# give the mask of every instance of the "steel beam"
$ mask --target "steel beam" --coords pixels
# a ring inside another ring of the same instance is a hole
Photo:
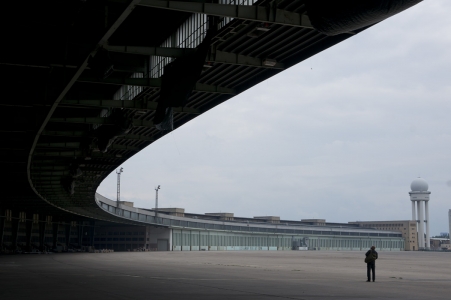
[[[32,169],[31,174],[33,174],[39,172],[64,172],[68,171],[68,167],[62,166],[53,166],[39,167],[33,166]]]
[[[119,46],[105,45],[104,48],[109,51],[114,52],[122,53],[143,55],[154,56],[173,57],[175,58],[185,56],[196,52],[196,48],[186,48],[164,47],[151,47],[129,46]]]
[[[80,82],[91,83],[103,84],[118,85],[142,86],[144,87],[159,88],[161,87],[161,78],[111,78],[111,77],[104,79],[95,78],[87,77],[81,77],[76,81]]]
[[[41,175],[37,175],[33,177],[34,182],[38,183],[44,181],[49,181],[47,180],[58,178],[56,179],[61,179],[62,176],[66,176],[68,174],[54,174],[50,175],[48,174],[43,174]],[[83,175],[82,177],[83,179],[87,179],[88,178],[92,180],[99,179],[100,177],[101,176],[97,176],[90,174],[92,175]]]
[[[121,158],[123,154],[114,154],[98,152],[93,152],[89,155],[87,155],[81,151],[77,150],[63,150],[59,151],[36,151],[33,155],[36,157],[43,156],[47,156],[70,157],[83,157],[88,156],[93,159],[98,158]],[[121,145],[113,145],[107,150],[116,150],[135,151],[140,151],[141,148],[131,146]]]
[[[85,131],[54,131],[44,130],[41,135],[46,136],[50,136],[69,137],[78,137],[82,138],[89,137]]]
[[[48,174],[63,175],[68,174],[69,170],[68,166],[54,166],[53,168],[51,167],[34,167],[32,170],[31,174],[35,175],[36,174],[41,174],[43,173]],[[79,167],[82,169],[83,173],[96,172],[106,172],[109,170],[98,168],[92,168],[84,166],[85,167]]]
[[[85,77],[81,77],[76,81],[88,83],[103,84],[119,85],[138,86],[154,88],[161,88],[161,78],[109,78],[103,79]],[[196,92],[219,93],[220,94],[230,94],[235,95],[236,91],[232,89],[218,86],[197,83],[193,91]]]
[[[39,143],[37,144],[37,148],[56,148],[54,147],[62,148],[66,148],[64,149],[70,148],[74,148],[78,149],[80,147],[80,143],[78,142],[54,142],[52,143]]]
[[[110,125],[114,125],[113,121],[112,120],[108,118],[96,117],[89,117],[87,118],[52,118],[48,121],[50,122],[57,123],[66,123],[87,124],[93,124]],[[153,128],[154,126],[152,121],[133,119],[133,126],[136,127],[140,127]]]
[[[110,125],[114,125],[114,123],[109,118],[95,117],[74,117],[70,118],[53,118],[49,119],[49,123],[50,122],[56,123],[54,122],[63,123],[70,123],[89,124],[93,124]]]
[[[0,62],[0,65],[6,65],[23,67],[38,68],[48,69],[53,67],[58,68],[62,68],[75,69],[78,67],[74,65],[67,65],[61,64],[51,63],[47,65],[37,64],[26,64],[28,65],[20,64],[4,63]],[[116,63],[115,66],[114,71],[117,72],[122,72],[131,73],[129,72],[138,73],[144,73],[145,71],[143,67],[139,67],[123,66],[123,65],[119,63],[119,67],[118,68]],[[84,70],[90,70],[91,68],[87,66]],[[112,51],[115,52],[121,52],[119,51]],[[2,105],[4,105],[3,102]]]
[[[82,155],[82,152],[80,151],[75,150],[73,151],[65,150],[67,151],[35,151],[34,154],[35,157],[42,156],[54,156],[73,157],[78,157]]]
[[[87,135],[87,133],[83,131],[43,131],[42,135],[49,136],[70,137],[77,137],[84,138],[88,137],[92,138],[96,137],[92,135]],[[117,139],[128,140],[150,141],[154,141],[155,139],[151,137],[142,135],[127,134],[127,135],[118,136]]]
[[[31,174],[33,175],[31,176],[35,176],[40,177],[44,175],[42,174],[47,174],[44,176],[55,176],[68,175],[69,173],[69,171],[68,170],[64,171],[49,171],[43,170],[39,171],[35,170],[32,170]]]
[[[182,57],[195,52],[195,49],[189,48],[154,47],[141,47],[135,46],[131,47],[125,46],[106,46],[105,48],[110,51],[117,52],[154,56],[173,57]],[[257,67],[279,69],[284,69],[284,65],[281,63],[277,63],[273,66],[264,65],[264,59],[232,53],[220,51],[217,51],[208,55],[207,62],[211,62],[227,64],[240,65],[253,67]]]
[[[71,143],[63,142],[52,142],[48,143],[38,143],[37,146],[39,148],[62,148],[67,149],[69,148],[76,149],[80,148],[80,143],[76,142],[69,142]],[[113,144],[107,149],[112,150],[132,150],[137,151],[141,150],[141,148],[133,146],[124,145],[118,144]]]
[[[110,125],[114,125],[114,124],[111,119],[107,118],[97,117],[75,117],[73,118],[52,118],[48,121],[51,122],[70,123],[89,124],[93,124]],[[133,126],[136,127],[140,127],[153,128],[154,126],[152,121],[148,121],[144,120],[134,119],[133,122]]]
[[[242,55],[234,53],[219,51],[217,50],[216,52],[210,53],[207,59],[207,62],[214,62],[227,64],[247,66],[254,67],[266,68],[277,69],[283,69],[285,68],[283,63],[278,63],[276,62],[274,66],[266,65],[264,63],[265,59],[257,58],[249,56]]]
[[[227,4],[207,3],[186,2],[172,1],[148,0],[143,0],[137,5],[144,6],[179,11],[204,14],[223,17],[228,17],[245,20],[283,25],[313,29],[313,27],[308,16],[276,8],[274,9],[264,7],[266,6],[231,5]]]
[[[156,140],[152,137],[141,135],[128,134],[126,135],[118,136],[117,139],[131,140],[148,141],[152,142]]]
[[[136,109],[142,111],[155,111],[157,107],[158,103],[156,102],[137,100],[65,100],[61,102],[61,106],[69,105],[74,106],[82,106],[104,108],[121,108]],[[200,114],[201,111],[193,108],[185,107],[175,107],[172,111],[179,113],[196,114]]]

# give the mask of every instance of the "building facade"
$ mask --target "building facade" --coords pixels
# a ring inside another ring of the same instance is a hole
[[[98,194],[95,198],[99,206],[106,211],[131,221],[139,222],[143,225],[144,229],[134,231],[111,227],[97,229],[95,236],[95,247],[112,249],[122,251],[138,247],[154,250],[185,251],[279,250],[305,249],[312,250],[346,250],[363,251],[374,245],[381,251],[401,251],[405,249],[405,240],[400,232],[363,227],[356,224],[327,223],[325,220],[313,219],[297,221],[283,220],[275,216],[260,216],[252,218],[235,217],[232,213],[215,213],[199,214],[185,213],[183,209],[158,209],[158,215],[152,210],[142,209],[119,204]]]
[[[408,220],[400,220],[398,221],[364,221],[348,222],[351,224],[356,224],[364,228],[373,228],[378,230],[387,231],[396,231],[402,233],[402,237],[404,238],[404,250],[409,251],[415,251],[419,249],[418,242],[417,225],[416,221]]]

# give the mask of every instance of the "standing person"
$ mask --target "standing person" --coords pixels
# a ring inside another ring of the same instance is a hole
[[[370,282],[371,280],[370,273],[370,269],[372,272],[372,280],[374,283],[375,279],[375,261],[378,257],[378,253],[375,250],[375,248],[377,247],[373,246],[366,252],[365,256],[366,256],[365,262],[367,263],[367,282]]]

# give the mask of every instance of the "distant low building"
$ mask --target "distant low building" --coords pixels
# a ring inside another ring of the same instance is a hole
[[[449,238],[431,238],[430,241],[430,248],[433,250],[449,249],[451,247]]]

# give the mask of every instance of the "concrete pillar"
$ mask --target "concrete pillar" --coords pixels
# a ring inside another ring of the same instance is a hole
[[[31,252],[32,247],[31,246],[31,241],[33,225],[33,214],[27,213],[26,216],[26,251]]]
[[[93,220],[94,221],[90,221],[90,230],[89,234],[90,234],[89,240],[90,246],[94,246],[95,227],[95,223],[97,223]]]
[[[1,209],[0,207],[0,248],[1,248],[3,244],[4,228],[6,220],[6,214],[5,209]]]
[[[45,245],[44,247],[45,241],[45,237],[46,225],[47,223],[44,215],[40,214],[39,217],[39,247],[41,252],[45,251]]]
[[[413,221],[416,220],[415,217],[416,213],[415,215],[415,201],[411,201],[412,205],[412,219]]]
[[[13,250],[17,250],[17,245],[18,233],[19,223],[20,221],[19,216],[19,212],[13,212],[11,224],[12,224],[12,241],[11,245]]]
[[[419,223],[420,217],[420,202],[422,201],[416,201],[417,205],[417,215],[416,219],[417,231],[418,249],[422,248],[421,243],[420,227]]]
[[[67,224],[65,224],[65,235],[66,245],[66,249],[67,251],[70,247],[71,249],[70,244],[71,227],[71,223],[70,222]]]
[[[83,221],[79,221],[78,224],[78,244],[80,248],[83,244]]]
[[[419,234],[421,238],[420,241],[421,241],[420,248],[425,248],[424,230],[424,212],[422,203],[421,202],[423,201],[418,201],[422,204],[420,204],[420,209],[419,213],[420,213],[419,225],[420,231],[419,229]]]
[[[57,247],[58,237],[58,225],[60,225],[56,222],[55,222],[51,225],[53,225],[53,248],[56,248]]]
[[[429,215],[428,204],[429,201],[425,201],[425,205],[426,223],[426,248],[429,249],[430,249],[430,232],[429,227],[430,229],[429,223],[430,223],[429,219]]]

